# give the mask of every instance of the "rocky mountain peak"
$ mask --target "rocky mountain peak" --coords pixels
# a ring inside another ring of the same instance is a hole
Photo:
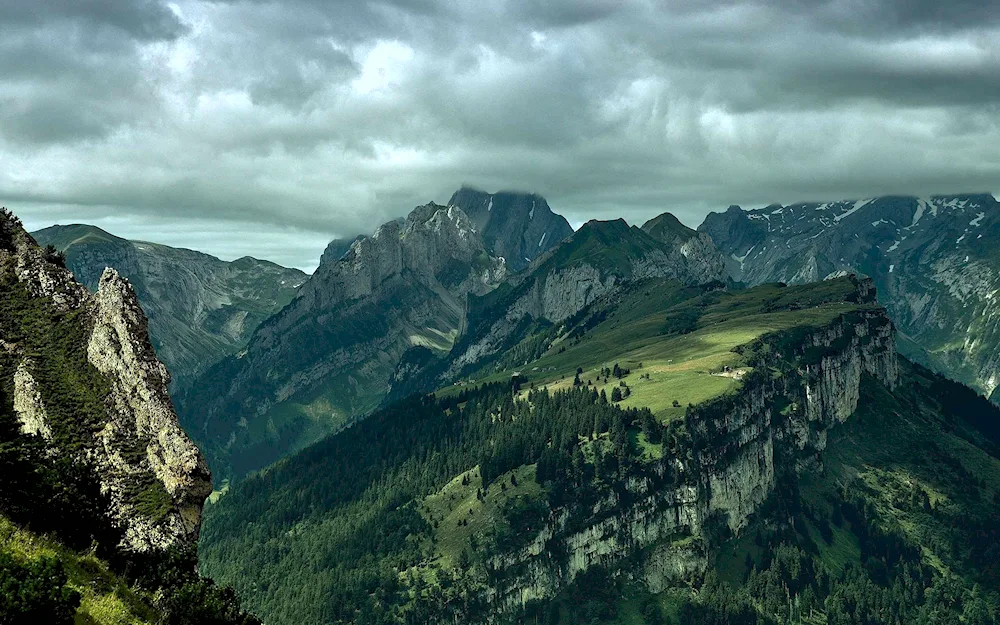
[[[565,218],[553,212],[544,198],[537,194],[509,191],[490,193],[470,187],[463,187],[453,194],[448,204],[459,207],[466,213],[485,242],[487,248],[493,255],[505,258],[507,265],[514,271],[521,270],[537,257],[555,246],[573,232]]]
[[[126,541],[135,550],[162,549],[178,543],[193,544],[198,537],[202,506],[211,489],[210,473],[200,452],[180,427],[167,390],[170,378],[166,368],[157,358],[148,337],[147,321],[131,284],[111,267],[102,274],[98,290],[88,304],[94,323],[87,349],[89,362],[108,379],[111,391],[108,400],[109,421],[97,436],[105,453],[95,453],[104,475],[106,487],[127,522]],[[155,521],[134,513],[135,505],[128,496],[132,474],[138,470],[150,471],[172,501],[169,511],[161,512],[161,518]],[[138,440],[144,443],[145,456],[129,460],[111,451]]]
[[[227,360],[198,383],[198,391],[185,399],[183,413],[195,429],[205,432],[216,458],[225,457],[236,474],[262,466],[355,418],[360,418],[383,399],[397,364],[409,348],[423,347],[439,355],[447,352],[466,323],[468,297],[492,291],[508,274],[504,260],[490,254],[470,217],[457,205],[443,206],[432,202],[415,208],[404,220],[394,220],[380,226],[372,236],[357,238],[338,260],[322,263],[288,306],[259,327],[242,357]],[[278,423],[273,429],[281,430],[281,440],[259,441],[252,436],[257,421],[263,419]],[[216,380],[226,380],[226,393],[219,397]]]

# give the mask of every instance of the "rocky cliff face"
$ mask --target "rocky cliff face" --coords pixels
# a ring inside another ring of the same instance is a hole
[[[857,407],[862,376],[870,375],[892,390],[898,381],[894,328],[882,309],[872,307],[847,314],[828,326],[766,336],[746,348],[756,366],[737,391],[690,409],[686,421],[693,440],[689,454],[679,453],[655,467],[653,477],[629,478],[622,496],[612,495],[589,510],[557,510],[548,524],[527,547],[493,557],[490,564],[500,582],[488,588],[485,598],[495,614],[517,611],[530,601],[549,597],[581,572],[597,564],[613,569],[626,558],[641,553],[640,576],[654,592],[694,572],[704,571],[720,531],[738,534],[774,490],[781,476],[814,469],[826,444],[826,432],[849,418]],[[770,374],[773,366],[786,373],[778,378]]]
[[[708,239],[693,232],[688,237],[670,237],[658,232],[656,238],[641,229],[629,226],[622,220],[608,222],[591,221],[547,254],[539,258],[528,270],[488,297],[481,305],[492,312],[480,317],[456,348],[442,379],[450,379],[469,367],[501,352],[519,339],[518,332],[527,319],[539,322],[558,324],[598,299],[612,293],[625,282],[647,278],[672,278],[687,284],[700,284],[725,280],[724,261]]]
[[[431,204],[416,208],[403,223],[395,221],[382,225],[372,236],[357,239],[339,261],[322,264],[288,307],[260,326],[244,352],[212,369],[184,399],[182,414],[193,429],[235,473],[258,468],[313,441],[377,406],[384,396],[395,367],[407,350],[419,346],[440,354],[446,353],[465,324],[467,296],[489,292],[506,274],[505,262],[488,254],[471,220],[458,207]]]
[[[684,258],[691,273],[698,280],[705,282],[725,276],[725,261],[708,234],[698,232],[684,225],[671,213],[664,213],[646,222],[641,229],[654,238],[678,250]]]
[[[545,199],[539,195],[506,191],[493,194],[467,187],[463,187],[454,193],[448,203],[459,207],[468,215],[483,238],[488,249],[496,256],[504,257],[511,271],[521,271],[537,257],[557,245],[574,231],[565,218],[552,212]]]
[[[123,532],[122,549],[141,552],[196,544],[203,501],[210,491],[210,475],[201,454],[180,427],[167,392],[168,370],[158,361],[149,340],[145,317],[130,283],[113,270],[104,270],[95,294],[74,281],[71,273],[43,251],[10,214],[0,215],[0,266],[4,275],[2,296],[7,312],[3,325],[3,379],[11,374],[13,410],[21,422],[22,431],[46,438],[54,454],[73,454],[94,468],[102,492],[110,502],[109,517]]]
[[[886,307],[899,328],[903,353],[988,395],[1000,386],[1000,253],[1000,204],[990,195],[931,197],[886,197],[859,201],[773,206],[748,212],[732,206],[723,214],[710,213],[698,230],[708,233],[727,257],[727,269],[733,278],[750,284],[777,281],[793,284],[819,280],[836,271],[855,271],[871,276]]]
[[[334,263],[344,257],[354,243],[359,240],[365,238],[365,235],[357,235],[356,237],[350,238],[339,238],[331,240],[321,256],[320,264]]]
[[[52,245],[65,253],[68,267],[79,281],[92,291],[97,289],[105,268],[110,266],[130,281],[149,320],[150,336],[157,353],[170,370],[177,386],[182,386],[209,366],[243,348],[258,325],[289,302],[306,277],[303,272],[247,257],[233,262],[227,262],[202,253],[150,243],[125,240],[90,225],[52,226],[32,234],[41,245]]]

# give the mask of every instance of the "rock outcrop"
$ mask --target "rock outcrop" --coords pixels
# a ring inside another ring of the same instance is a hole
[[[372,236],[358,238],[339,260],[322,264],[289,306],[260,326],[244,352],[223,362],[205,375],[183,401],[182,416],[226,468],[238,474],[261,467],[366,414],[383,400],[397,364],[409,348],[422,347],[443,356],[466,324],[466,297],[491,291],[506,275],[506,263],[488,253],[472,221],[458,207],[430,204],[415,208],[404,222],[392,221],[381,226]]]
[[[138,553],[195,544],[199,534],[202,504],[210,491],[210,475],[200,452],[179,426],[167,390],[169,376],[163,364],[158,361],[149,339],[146,319],[129,282],[113,270],[105,270],[95,294],[74,281],[71,272],[60,265],[60,259],[41,249],[11,213],[0,214],[0,270],[5,274],[3,295],[9,310],[19,311],[26,319],[5,319],[3,366],[17,362],[13,375],[12,404],[24,432],[41,436],[49,441],[50,453],[75,455],[93,469],[101,490],[111,503],[107,515],[124,536],[120,548]],[[51,328],[52,336],[34,336],[43,327]],[[39,357],[25,355],[42,348],[49,351]]]
[[[611,495],[588,511],[558,511],[530,544],[514,552],[499,553],[489,560],[497,581],[484,595],[493,614],[516,613],[530,601],[551,597],[579,573],[599,564],[612,570],[632,555],[642,553],[641,576],[652,592],[707,568],[710,552],[721,535],[739,534],[775,489],[781,476],[815,469],[826,444],[826,432],[849,418],[857,407],[862,376],[871,376],[891,390],[898,379],[894,329],[884,310],[870,306],[844,315],[828,326],[766,335],[746,348],[755,366],[737,391],[689,409],[686,423],[693,440],[688,454],[679,453],[655,467],[652,477],[629,478],[623,496]],[[785,375],[772,376],[772,368],[782,369]]]
[[[48,423],[47,415],[38,384],[30,372],[30,362],[23,359],[14,374],[13,408],[21,424],[21,431],[27,434],[37,435],[47,440],[51,440],[52,433]]]
[[[165,366],[158,360],[149,340],[146,319],[131,285],[113,269],[107,268],[102,276],[99,286],[90,303],[93,325],[87,349],[89,362],[108,379],[111,392],[108,398],[108,421],[98,434],[100,445],[93,453],[102,474],[110,477],[103,481],[117,507],[116,513],[129,521],[126,539],[133,549],[161,549],[197,538],[203,504],[211,489],[210,474],[201,453],[180,427],[167,390],[169,375]],[[157,483],[162,485],[171,501],[171,510],[160,519],[150,521],[134,513],[129,497],[131,474],[141,469],[151,471]],[[117,449],[137,439],[145,445],[145,457],[137,462],[124,459]]]
[[[67,266],[78,280],[90,290],[95,292],[106,267],[111,267],[130,281],[149,320],[149,334],[159,357],[171,371],[174,389],[181,387],[217,361],[244,348],[252,333],[262,321],[278,311],[291,300],[307,276],[302,271],[247,257],[229,262],[198,252],[116,237],[91,225],[52,226],[32,234],[41,245],[52,245],[65,254]]]
[[[490,193],[468,187],[463,187],[454,193],[448,203],[462,209],[470,218],[483,238],[488,250],[495,256],[503,257],[511,271],[521,271],[536,258],[557,245],[574,231],[564,217],[553,212],[544,198],[536,194],[505,191]]]
[[[790,284],[817,281],[837,271],[857,272],[870,276],[901,335],[900,348],[905,355],[990,396],[1000,385],[1000,257],[1000,204],[992,195],[920,197],[886,197],[857,201],[779,205],[747,211],[731,206],[725,213],[710,213],[698,230],[708,234],[727,257],[727,268],[731,278],[751,285],[780,281]]]

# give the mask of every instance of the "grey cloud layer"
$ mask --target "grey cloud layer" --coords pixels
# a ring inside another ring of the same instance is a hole
[[[428,199],[444,200],[460,183],[538,191],[572,221],[623,215],[635,221],[669,209],[694,226],[706,212],[735,202],[754,204],[899,193],[1000,191],[1000,15],[985,2],[913,0],[635,1],[483,2],[428,0],[374,2],[302,0],[228,2],[100,0],[35,3],[0,0],[0,201],[36,222],[118,220],[131,228],[171,222],[170,244],[184,243],[183,222],[196,219],[224,225],[211,237],[191,235],[188,244],[229,256],[258,253],[246,233],[275,229],[269,254],[308,268],[318,258],[323,238],[366,231]]]

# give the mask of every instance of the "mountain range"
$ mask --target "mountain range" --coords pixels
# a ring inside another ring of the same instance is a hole
[[[199,570],[229,585],[267,623],[551,623],[717,624],[994,623],[1000,611],[1000,410],[983,396],[998,393],[996,306],[1000,212],[992,195],[893,197],[712,212],[696,231],[666,212],[638,227],[619,220],[586,222],[576,232],[537,195],[461,188],[446,205],[427,203],[365,235],[331,241],[315,273],[275,298],[285,270],[259,261],[200,261],[213,272],[192,269],[197,253],[126,241],[83,226],[39,232],[40,248],[10,220],[4,319],[22,320],[5,330],[1,365],[14,430],[0,432],[26,451],[40,439],[69,453],[30,456],[42,467],[49,457],[87,458],[105,504],[81,497],[97,528],[120,537],[98,566],[132,584],[116,554],[186,550],[200,533]],[[195,355],[175,391],[176,419],[153,346],[176,355],[189,336],[155,319],[198,319],[197,333],[217,331],[174,300],[198,289],[240,302],[218,315],[259,316],[226,348]],[[220,623],[252,622],[231,596],[195,576],[184,581],[228,614]],[[198,523],[209,471],[177,422],[199,444],[218,480],[230,482]],[[177,270],[200,276],[182,289],[164,290],[161,283]],[[62,532],[60,554],[80,559],[78,537]],[[14,507],[0,497],[0,525],[40,502]],[[164,602],[141,595],[150,610],[169,610]],[[79,277],[97,293],[76,286],[63,263]],[[175,586],[161,583],[160,597],[174,597]],[[84,431],[65,415],[86,415]]]
[[[731,278],[751,285],[779,281],[794,285],[814,281],[838,271],[855,271],[871,276],[885,305],[901,333],[900,348],[904,354],[990,396],[1000,384],[1000,254],[996,249],[1000,231],[1000,205],[991,194],[926,197],[885,197],[856,201],[779,205],[748,211],[733,206],[723,213],[710,213],[698,230],[708,234],[727,257],[727,269]]]

